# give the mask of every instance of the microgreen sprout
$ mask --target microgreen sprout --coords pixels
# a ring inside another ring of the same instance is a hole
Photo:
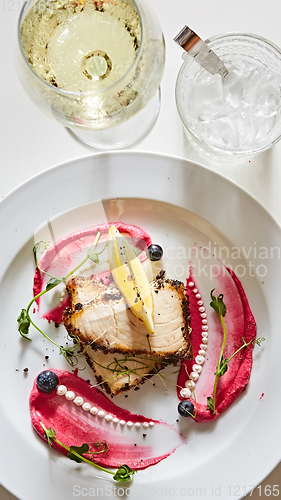
[[[217,386],[218,382],[218,378],[224,374],[227,369],[227,365],[224,365],[223,354],[225,347],[227,339],[227,332],[224,320],[224,317],[226,313],[226,307],[223,301],[223,294],[218,295],[217,299],[213,294],[214,288],[211,292],[211,301],[210,305],[215,311],[219,316],[222,325],[223,331],[223,341],[221,349],[219,356],[217,367],[215,375],[216,375],[215,380],[213,392],[213,398],[207,396],[207,409],[210,409],[214,414],[216,413],[215,406]]]
[[[75,346],[67,348],[59,345],[47,335],[35,324],[30,315],[30,310],[33,304],[41,297],[60,284],[66,282],[70,276],[74,274],[77,270],[83,266],[86,262],[89,259],[96,263],[99,263],[99,255],[103,252],[107,245],[107,243],[101,252],[96,253],[95,250],[97,244],[101,233],[99,231],[96,236],[92,247],[88,250],[87,255],[77,266],[64,276],[60,278],[50,275],[38,266],[37,253],[43,253],[50,244],[47,242],[41,241],[35,244],[33,248],[33,252],[35,264],[39,271],[50,277],[50,278],[46,285],[45,289],[35,296],[33,298],[29,303],[26,309],[22,309],[17,319],[19,332],[22,337],[30,341],[32,340],[29,336],[30,325],[31,325],[50,342],[58,348],[66,360],[71,366],[75,366],[77,364],[80,347],[79,339],[75,339]]]
[[[124,482],[131,480],[132,476],[135,472],[135,471],[125,464],[121,465],[116,472],[109,470],[86,458],[84,455],[95,455],[101,453],[107,453],[108,449],[108,445],[105,441],[90,444],[98,449],[95,451],[90,451],[90,447],[87,443],[83,443],[80,447],[74,446],[67,446],[56,438],[56,434],[55,430],[50,426],[48,430],[40,420],[40,424],[44,432],[44,436],[47,440],[51,448],[53,441],[67,451],[67,457],[72,460],[76,461],[78,463],[84,462],[112,475],[114,480]]]
[[[211,292],[211,299],[210,305],[215,311],[219,316],[222,325],[223,331],[223,339],[222,346],[220,352],[216,370],[215,375],[215,379],[213,393],[213,397],[207,397],[207,409],[211,410],[216,415],[216,396],[218,381],[219,378],[223,376],[226,372],[228,368],[228,364],[241,350],[246,348],[251,345],[260,345],[265,339],[261,337],[257,339],[251,339],[248,343],[244,337],[243,340],[243,344],[227,359],[223,359],[223,353],[226,345],[227,337],[227,331],[224,319],[226,312],[226,307],[223,301],[223,294],[219,294],[217,298],[213,295],[214,289]]]

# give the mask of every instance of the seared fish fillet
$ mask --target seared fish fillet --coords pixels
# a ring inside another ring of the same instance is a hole
[[[154,302],[154,318],[155,330],[154,334],[149,334],[144,323],[134,315],[126,305],[125,301],[118,289],[106,287],[96,282],[93,278],[73,278],[68,282],[67,287],[72,307],[66,309],[63,316],[64,325],[71,336],[78,337],[83,344],[90,344],[93,350],[99,349],[106,353],[118,353],[134,355],[149,355],[160,360],[168,361],[173,363],[182,358],[190,355],[192,350],[189,338],[190,329],[189,324],[189,313],[188,300],[186,296],[183,283],[175,280],[161,279],[153,281],[150,285],[152,290]]]
[[[67,282],[66,287],[70,300],[72,309],[75,310],[75,306],[77,303],[84,304],[91,301],[95,299],[97,295],[105,291],[109,290],[109,288],[94,279],[93,275],[87,278],[79,276],[73,277]]]
[[[126,356],[114,353],[115,354],[109,353],[105,354],[103,351],[99,350],[94,351],[90,346],[84,346],[83,352],[87,362],[93,371],[99,385],[109,394],[113,396],[142,384],[149,378],[167,365],[160,362],[156,362],[150,357],[135,358],[132,356]]]

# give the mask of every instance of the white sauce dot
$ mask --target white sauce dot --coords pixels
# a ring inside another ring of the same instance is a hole
[[[192,380],[188,380],[188,382],[187,380],[185,384],[186,388],[187,388],[191,390],[194,389],[195,385],[194,381]]]
[[[138,422],[135,423],[135,428],[140,428],[141,426],[142,425]]]
[[[90,403],[86,402],[82,405],[82,409],[85,411],[89,411],[91,410],[91,406]]]
[[[207,320],[206,319],[202,319],[202,325],[207,325]]]
[[[120,425],[123,426],[127,423],[123,420],[120,420]]]
[[[107,422],[111,422],[113,420],[113,416],[109,414],[108,413],[105,417],[105,419]]]
[[[197,294],[198,293],[198,289],[196,288],[195,288],[192,290],[194,294]]]
[[[201,333],[202,337],[203,338],[208,338],[208,332],[203,332]]]
[[[131,428],[133,426],[133,422],[129,421],[127,423],[127,427]]]
[[[113,419],[113,423],[116,424],[118,424],[119,420],[117,417],[114,417]]]
[[[207,345],[203,344],[200,344],[200,349],[203,349],[201,350],[206,351],[207,349]]]
[[[103,418],[105,416],[105,412],[102,410],[98,411],[98,415],[97,413],[98,417]]]
[[[203,325],[202,328],[202,330],[206,332],[207,330],[208,332],[208,326],[207,325]],[[202,322],[204,321],[203,319]]]
[[[76,406],[82,406],[84,402],[83,398],[79,396],[75,398],[74,401],[73,401]]]
[[[202,306],[203,305],[203,301],[202,300],[198,300],[197,304],[199,305],[197,306]]]
[[[203,338],[202,339],[203,344],[208,344],[208,337],[205,337]]]
[[[198,293],[195,295],[196,299],[201,299],[201,295],[202,294]]]
[[[205,311],[205,307],[201,306],[200,308],[199,306],[199,311],[200,313],[204,313]]]
[[[57,394],[60,395],[65,395],[67,391],[67,390],[66,386],[62,385],[59,385],[57,389]]]
[[[201,351],[200,349],[198,353],[199,355],[204,357],[206,355],[206,351],[202,349]],[[204,347],[206,347],[205,345]]]
[[[203,319],[207,318],[207,314],[205,313],[201,313],[200,315],[202,319]]]
[[[198,380],[199,376],[199,374],[195,372],[191,372],[190,375],[189,374],[191,380],[196,381]]]
[[[193,371],[197,373],[201,373],[202,369],[202,366],[198,365],[199,364],[194,364],[192,368]]]
[[[143,425],[144,428],[148,428],[150,424],[148,422],[144,422]]]
[[[95,407],[92,407],[90,411],[91,414],[93,415],[97,415],[98,411],[99,410]]]
[[[155,423],[152,421],[150,421],[149,424],[150,427],[154,427]]]
[[[180,393],[181,397],[182,397],[186,399],[190,398],[192,393],[191,394],[191,390],[187,388],[182,388],[184,389],[181,389]]]
[[[195,360],[196,364],[201,365],[203,365],[205,361],[205,358],[203,356],[197,355],[199,356],[196,356]]]
[[[75,396],[75,393],[72,391],[67,391],[65,395],[66,399],[70,401],[73,400],[74,400]]]
[[[191,288],[194,287],[195,283],[194,285],[194,282],[190,281],[189,284],[190,289]]]

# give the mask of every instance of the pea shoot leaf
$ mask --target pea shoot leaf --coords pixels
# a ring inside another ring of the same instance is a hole
[[[108,244],[107,242],[103,249],[99,252],[95,252],[95,245],[88,250],[87,254],[88,258],[90,258],[94,263],[99,264],[100,261],[99,256],[99,255],[103,253]]]
[[[207,397],[207,409],[211,410],[213,413],[214,414],[216,413],[215,408],[215,403],[212,397]]]
[[[70,450],[75,452],[80,455],[84,454],[82,453],[87,453],[89,450],[89,445],[85,443],[83,445],[79,447],[75,446],[70,446],[69,448]],[[81,463],[83,461],[83,457],[80,458],[76,455],[72,453],[68,453],[67,456],[68,458],[77,462],[77,463]]]
[[[26,309],[22,309],[20,314],[17,319],[18,325],[18,330],[19,332],[22,336],[30,341],[32,340],[28,337],[30,325],[30,320],[28,315]]]
[[[215,311],[218,314],[223,317],[226,313],[226,307],[223,301],[223,294],[219,294],[217,298],[213,295],[213,293],[215,289],[214,288],[211,292],[211,296],[212,302],[211,300],[210,305]]]
[[[220,366],[217,367],[216,375],[217,373],[218,377],[221,377],[226,372],[228,368],[228,364],[229,360],[228,359],[224,359],[222,355],[220,362]]]
[[[38,253],[42,254],[48,247],[50,243],[46,241],[43,241],[41,240],[34,245],[33,250],[33,254],[36,267],[38,267],[37,254]]]
[[[95,263],[97,264],[99,263],[99,259],[98,255],[94,250],[93,248],[90,248],[87,253],[88,257]]]
[[[33,253],[40,253],[42,254],[47,249],[50,244],[50,242],[41,240],[34,245],[33,249]]]
[[[49,429],[46,428],[42,422],[40,422],[40,424],[44,431],[44,437],[47,439],[49,446],[52,446],[52,438],[53,440],[56,436],[56,433],[54,429],[51,427],[49,427]]]
[[[127,465],[125,464],[121,466],[120,466],[113,477],[114,480],[116,481],[125,482],[131,479],[131,475],[132,475],[136,472]]]
[[[48,282],[46,286],[46,291],[48,291],[55,287],[61,283],[62,283],[63,280],[58,278],[51,278]]]

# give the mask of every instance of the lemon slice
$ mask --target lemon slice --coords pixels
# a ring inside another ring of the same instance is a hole
[[[152,294],[148,279],[140,261],[133,247],[129,244],[127,240],[118,230],[115,226],[111,226],[108,235],[108,256],[111,272],[116,285],[121,292],[126,302],[133,313],[145,323],[149,333],[154,333],[153,311],[154,307]]]

